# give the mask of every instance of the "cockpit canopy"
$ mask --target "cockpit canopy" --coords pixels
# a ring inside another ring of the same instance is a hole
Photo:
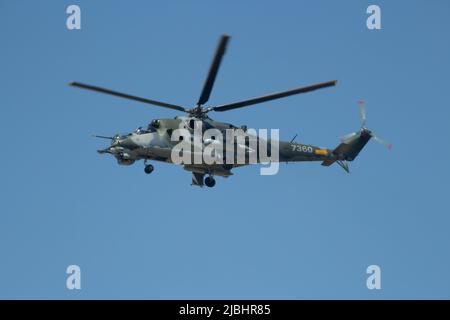
[[[142,128],[144,127],[138,127],[134,132],[134,133],[139,135],[141,134],[145,134],[149,133],[156,132],[156,129],[149,124],[147,128],[147,129]]]
[[[148,126],[148,130],[150,130],[150,128],[154,128],[155,129],[159,128],[160,124],[160,121],[157,119],[153,119],[155,120],[152,120]]]
[[[155,119],[148,124],[148,125],[146,129],[145,129],[142,127],[138,127],[134,132],[134,133],[139,135],[149,133],[156,132],[156,129],[159,128],[160,124],[159,120]]]

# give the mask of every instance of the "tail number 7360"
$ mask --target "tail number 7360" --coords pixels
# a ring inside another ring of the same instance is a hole
[[[313,153],[313,148],[311,146],[296,144],[291,144],[292,150],[293,151],[308,153]]]

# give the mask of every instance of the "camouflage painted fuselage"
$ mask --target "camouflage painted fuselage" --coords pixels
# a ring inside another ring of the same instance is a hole
[[[116,135],[108,148],[97,152],[102,153],[110,153],[115,157],[120,165],[130,165],[139,160],[152,160],[172,163],[172,150],[180,142],[171,140],[173,131],[177,129],[185,129],[192,133],[195,129],[196,124],[201,119],[202,129],[217,129],[225,135],[225,130],[232,130],[238,132],[244,132],[246,128],[241,129],[228,123],[214,121],[208,117],[198,118],[180,116],[173,119],[163,119],[153,120],[146,129],[138,129],[132,133],[124,135]],[[311,145],[285,141],[279,141],[278,147],[271,150],[272,140],[266,141],[270,156],[274,151],[278,153],[277,162],[321,161],[324,166],[330,165],[336,161],[347,160],[353,160],[359,152],[370,139],[370,135],[363,133],[358,139],[339,145],[336,149],[332,150]],[[237,154],[235,154],[231,165],[228,161],[222,161],[226,164],[218,163],[212,164],[191,162],[182,164],[185,169],[199,175],[216,175],[226,177],[232,175],[231,169],[245,165],[262,162],[257,149],[246,143],[245,145],[237,145],[235,151],[240,147],[245,149],[247,156],[244,162],[237,162]],[[253,152],[257,154],[256,161],[251,162],[249,154]]]

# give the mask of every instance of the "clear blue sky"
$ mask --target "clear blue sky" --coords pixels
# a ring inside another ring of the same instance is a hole
[[[448,144],[450,52],[448,14],[449,1],[189,1],[83,1],[0,1],[0,127],[2,139],[0,210],[0,298],[105,298],[194,299],[409,298],[450,298],[450,241]],[[299,141],[332,148],[338,144],[340,136],[359,128],[357,100],[366,100],[368,127],[393,144],[391,153],[371,141],[352,165],[350,176],[337,166],[325,168],[316,163],[283,164],[277,176],[259,176],[259,166],[236,169],[233,178],[218,178],[215,189],[190,187],[190,174],[178,167],[156,162],[153,175],[144,175],[142,162],[130,167],[119,167],[113,158],[95,153],[108,142],[91,138],[92,133],[108,135],[132,130],[154,118],[175,117],[176,112],[68,87],[66,83],[76,80],[191,107],[198,97],[218,39],[223,32],[232,37],[209,103],[218,104],[316,82],[339,79],[337,87],[212,116],[217,119],[255,128],[279,128],[281,137],[287,140],[299,132]],[[82,11],[82,31],[67,31],[65,8],[70,4],[79,4]],[[382,31],[369,31],[366,27],[366,7],[374,2],[382,9]],[[68,291],[65,286],[67,265],[78,264],[82,271],[82,291]],[[366,289],[366,268],[373,263],[382,268],[382,291]]]

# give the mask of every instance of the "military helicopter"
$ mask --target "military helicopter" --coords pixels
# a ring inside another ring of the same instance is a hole
[[[172,119],[153,119],[146,128],[139,127],[134,132],[122,135],[106,136],[95,135],[95,137],[111,140],[110,146],[97,152],[101,154],[111,154],[116,158],[119,165],[132,165],[135,161],[144,160],[144,171],[148,174],[153,172],[154,166],[147,161],[159,161],[173,163],[171,153],[177,141],[172,141],[171,136],[174,130],[183,127],[192,131],[199,122],[206,128],[213,128],[221,131],[230,130],[239,130],[246,131],[246,126],[237,127],[229,123],[215,121],[208,116],[211,111],[222,112],[236,109],[315,90],[335,86],[337,82],[336,80],[306,86],[249,99],[216,106],[204,106],[209,100],[218,70],[226,49],[230,36],[222,35],[220,39],[204,85],[196,105],[192,108],[186,108],[182,106],[127,94],[100,87],[77,82],[70,83],[71,86],[94,91],[182,112],[186,114]],[[348,161],[353,161],[371,138],[391,149],[391,145],[378,137],[365,126],[366,118],[364,104],[359,102],[361,127],[358,131],[342,137],[341,143],[334,149],[327,149],[295,142],[295,137],[290,141],[279,141],[278,150],[280,162],[321,161],[323,166],[330,166],[335,163],[342,167],[345,171],[349,172]],[[212,187],[216,184],[214,176],[221,176],[226,178],[232,175],[231,169],[244,165],[242,164],[222,164],[218,163],[210,164],[202,163],[200,164],[185,164],[183,169],[192,172],[192,185]],[[248,145],[243,147],[248,149]]]

